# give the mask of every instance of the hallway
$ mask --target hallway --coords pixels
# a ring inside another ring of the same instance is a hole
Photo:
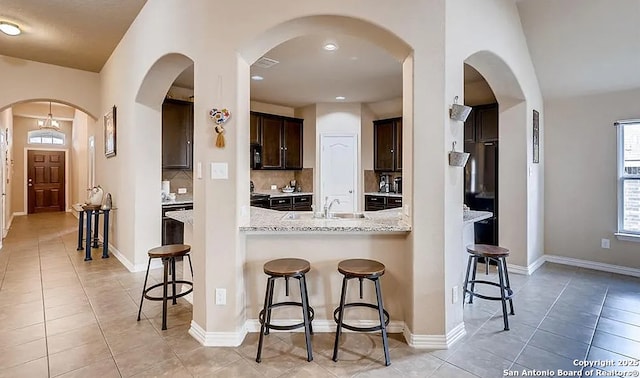
[[[129,273],[116,258],[100,259],[101,249],[93,250],[94,261],[83,262],[84,253],[76,251],[77,219],[68,213],[49,213],[16,217],[0,255],[0,377],[119,377],[142,376],[285,377],[408,376],[435,377],[502,377],[504,369],[556,369],[581,370],[572,363],[573,359],[636,361],[640,358],[640,280],[636,278],[548,263],[530,277],[512,274],[516,315],[510,318],[511,331],[503,332],[499,304],[478,300],[465,307],[466,336],[449,350],[431,351],[414,349],[407,346],[400,334],[390,336],[392,366],[384,368],[379,334],[345,334],[338,364],[331,361],[333,333],[320,333],[313,336],[314,362],[305,362],[304,336],[300,333],[274,333],[267,337],[261,365],[254,362],[258,334],[249,334],[239,348],[204,348],[190,336],[191,305],[180,298],[178,305],[169,307],[168,330],[161,331],[161,303],[145,301],[142,321],[135,321],[145,272]],[[158,269],[151,274],[151,282],[158,282],[162,270]],[[617,370],[639,371],[637,367],[618,367]]]

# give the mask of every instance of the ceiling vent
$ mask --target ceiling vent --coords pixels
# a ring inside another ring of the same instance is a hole
[[[260,59],[255,62],[253,66],[263,68],[269,68],[279,63],[279,61],[265,57],[261,57]]]

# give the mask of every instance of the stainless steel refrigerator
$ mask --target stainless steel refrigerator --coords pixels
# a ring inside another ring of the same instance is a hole
[[[475,223],[475,242],[478,244],[485,244],[498,245],[498,141],[490,142],[465,142],[465,146],[464,151],[471,154],[465,167],[465,202],[470,209],[475,210],[489,211],[493,213],[493,217]]]

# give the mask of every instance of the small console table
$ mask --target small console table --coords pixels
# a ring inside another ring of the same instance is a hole
[[[79,216],[78,237],[78,242],[77,251],[85,249],[85,256],[84,261],[88,261],[92,260],[91,252],[91,248],[98,248],[99,215],[103,214],[104,218],[103,233],[103,249],[102,258],[109,258],[108,249],[109,214],[111,209],[103,209],[98,205],[81,205],[77,204],[73,206],[74,210],[78,211]],[[86,241],[84,249],[82,244],[83,238],[83,224],[85,221],[86,217]],[[95,228],[92,236],[92,219],[95,218]]]

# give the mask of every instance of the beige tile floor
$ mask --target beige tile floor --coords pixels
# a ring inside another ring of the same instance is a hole
[[[300,333],[274,333],[266,337],[262,364],[254,362],[258,334],[250,334],[239,348],[204,348],[187,334],[191,317],[191,306],[183,300],[169,309],[168,330],[161,331],[161,303],[145,301],[142,321],[136,322],[136,315],[145,273],[130,273],[114,258],[100,259],[101,250],[93,250],[94,261],[83,262],[83,253],[76,251],[77,219],[68,214],[58,213],[16,217],[0,254],[0,377],[182,377],[201,376],[224,377],[377,377],[503,377],[503,369],[559,369],[580,370],[572,364],[572,359],[636,361],[640,358],[640,279],[552,264],[547,264],[530,277],[511,275],[515,296],[516,315],[511,318],[511,331],[503,332],[499,303],[477,300],[464,308],[467,336],[450,350],[428,351],[407,347],[401,335],[392,335],[390,341],[392,365],[385,368],[379,334],[344,334],[339,363],[331,361],[334,334],[313,335],[314,362],[305,361],[304,336]],[[161,278],[161,270],[154,270],[151,279],[155,284]]]

